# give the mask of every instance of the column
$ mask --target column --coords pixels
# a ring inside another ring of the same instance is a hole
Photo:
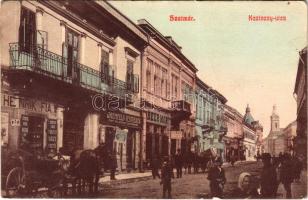
[[[101,55],[102,43],[98,43],[97,46],[98,46],[97,51],[98,49],[98,55],[97,66],[100,66],[101,64]]]
[[[182,65],[181,68],[179,71],[179,83],[176,85],[180,86],[178,88],[178,97],[177,98],[181,100],[183,99],[182,88]]]
[[[86,33],[81,33],[80,36],[80,45],[79,49],[80,47],[79,52],[80,52],[79,55],[79,61],[81,64],[85,64],[85,47],[86,37],[87,37]]]
[[[151,131],[150,131],[152,139],[152,148],[151,155],[153,159],[154,154],[156,157],[155,146],[157,141],[155,140],[156,138],[155,137],[156,133],[154,133],[154,128],[152,124],[151,127]]]
[[[146,153],[146,147],[145,149],[146,145],[146,112],[142,111],[142,123],[143,121],[142,127],[142,131],[140,133],[140,150],[139,154],[140,162],[139,169],[142,173],[143,169],[143,162],[145,161]]]
[[[84,132],[84,149],[93,149],[97,147],[99,142],[98,139],[98,119],[99,115],[95,113],[89,113],[86,117],[85,121]]]
[[[65,41],[66,29],[67,23],[65,21],[61,20],[60,19],[61,33],[61,42],[64,43]]]
[[[159,127],[159,132],[158,130],[159,138],[159,142],[158,140],[159,144],[158,146],[159,148],[159,156],[163,155],[162,154],[162,150],[163,144],[162,146],[163,139],[163,135],[162,137],[163,133],[161,127]]]
[[[57,138],[57,151],[59,151],[59,147],[60,149],[63,145],[63,122],[64,118],[63,116],[64,108],[60,107],[59,106],[56,110],[57,122],[57,131],[58,129]]]
[[[36,7],[36,29],[38,30],[42,30],[42,19],[44,11],[41,7]]]

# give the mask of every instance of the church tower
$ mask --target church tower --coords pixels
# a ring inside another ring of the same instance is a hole
[[[276,105],[274,105],[273,108],[272,114],[270,118],[271,118],[271,132],[273,132],[280,131],[279,118],[279,117],[276,110]]]

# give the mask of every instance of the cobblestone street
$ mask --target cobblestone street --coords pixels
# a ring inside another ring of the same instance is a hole
[[[104,183],[104,189],[102,193],[101,192],[101,197],[108,198],[162,198],[162,187],[159,183],[161,180],[149,178],[151,179],[130,183],[120,184],[111,186]],[[207,174],[198,173],[200,174],[184,174],[182,178],[172,180],[172,198],[209,198],[210,191],[209,187],[209,183],[207,179]],[[253,175],[258,175],[262,167],[262,162],[249,162],[247,163],[236,163],[235,167],[227,166],[225,168],[227,182],[224,189],[225,198],[228,198],[229,194],[237,187],[237,183],[238,177],[240,173],[245,171],[250,173]],[[301,183],[293,183],[292,185],[293,193],[295,198],[301,198],[305,195],[306,181],[302,181]],[[278,194],[277,198],[283,198],[284,193],[283,186],[279,185]],[[304,180],[304,176],[302,176],[302,180]]]

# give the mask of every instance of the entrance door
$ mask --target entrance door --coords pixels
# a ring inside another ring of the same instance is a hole
[[[171,155],[175,155],[176,153],[176,139],[171,139]]]
[[[152,134],[151,134],[147,132],[146,137],[146,160],[151,160],[152,156]]]
[[[68,111],[64,111],[63,133],[63,146],[66,152],[69,153],[73,151],[75,149],[83,149],[84,133],[84,122],[85,116],[82,114],[76,112]]]
[[[39,153],[39,154],[43,152],[43,141],[44,123],[44,119],[40,117],[30,116],[29,117],[29,136],[30,148],[32,149],[34,153]]]

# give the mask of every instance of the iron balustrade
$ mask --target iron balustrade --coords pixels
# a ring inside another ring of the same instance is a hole
[[[23,46],[18,43],[9,43],[10,61],[10,68],[16,70],[25,70],[30,71],[44,75],[56,79],[64,81],[68,83],[75,84],[88,89],[98,92],[104,93],[106,92],[114,94],[122,98],[130,97],[128,96],[134,92],[128,89],[126,82],[120,80],[111,76],[107,76],[99,71],[85,65],[81,64],[77,62],[69,62],[67,58],[54,53],[49,51],[45,49],[39,45],[32,45],[30,48],[24,49]]]
[[[173,101],[171,102],[171,106],[173,110],[182,111],[191,112],[190,103],[186,102],[188,101],[180,100],[176,100],[178,101]]]

